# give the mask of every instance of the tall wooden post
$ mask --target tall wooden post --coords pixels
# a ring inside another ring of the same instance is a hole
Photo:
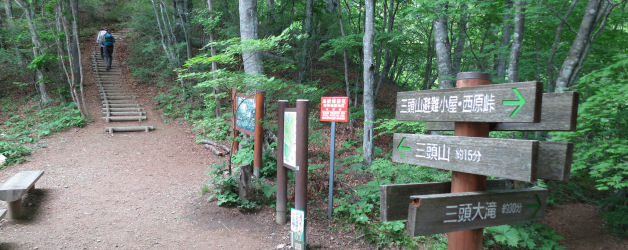
[[[297,170],[296,174],[295,197],[295,208],[304,211],[307,219],[307,186],[308,164],[308,106],[309,100],[298,99],[296,103],[297,116],[296,119],[296,166]]]
[[[237,119],[237,108],[238,104],[237,101],[236,90],[232,88],[233,111],[233,115],[232,130],[232,137],[234,141],[232,144],[233,145],[231,155],[235,155],[238,149],[239,145],[238,141],[235,139],[238,137],[239,133],[236,127]]]
[[[263,140],[263,132],[264,106],[264,91],[258,91],[255,95],[255,104],[256,102],[255,111],[255,120],[254,143],[254,176],[260,178],[260,170],[263,163],[262,158]]]
[[[282,225],[286,223],[287,201],[287,180],[286,169],[284,166],[283,152],[284,150],[284,112],[288,104],[288,100],[278,100],[278,122],[277,145],[276,151],[277,169],[277,185],[276,196],[277,194],[276,203],[276,223]]]
[[[473,250],[482,248],[483,230],[481,227],[480,229],[451,232],[448,235],[448,249],[453,250],[458,250],[465,249]],[[486,176],[452,171],[451,193],[478,191],[482,191],[486,190]],[[489,133],[489,123],[467,122],[455,122],[455,136],[488,137]],[[477,72],[462,72],[457,74],[457,88],[469,87],[474,86],[491,84],[490,74]]]

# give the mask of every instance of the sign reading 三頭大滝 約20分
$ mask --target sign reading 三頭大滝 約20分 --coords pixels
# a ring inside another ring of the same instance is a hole
[[[296,168],[296,133],[297,113],[295,112],[286,111],[284,114],[284,137],[283,158],[284,164],[288,165],[292,167]]]
[[[419,91],[399,92],[397,96],[396,120],[404,121],[444,121],[467,122],[538,122],[540,118],[540,112],[542,97],[542,82],[522,82],[518,83],[499,84],[450,89]]]

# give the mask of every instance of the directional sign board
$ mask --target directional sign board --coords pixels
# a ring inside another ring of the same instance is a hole
[[[538,188],[526,189],[494,191],[453,193],[410,196],[411,202],[408,215],[408,232],[413,236],[474,229],[505,224],[509,224],[544,218],[544,208],[546,204],[547,190]]]
[[[393,161],[398,162],[469,173],[530,182],[536,178],[536,171],[535,166],[539,142],[531,140],[522,140],[470,137],[405,134],[395,133],[393,139]]]
[[[497,123],[491,126],[491,131],[573,131],[576,127],[576,123],[578,104],[578,96],[576,92],[566,92],[562,93],[545,93],[542,95],[541,116],[540,122],[536,123],[507,122]],[[454,130],[454,122],[426,122],[426,130],[431,131],[450,131]]]
[[[402,121],[445,121],[468,122],[538,122],[540,118],[540,112],[542,97],[542,82],[523,82],[522,83],[500,84],[460,88],[422,91],[398,92],[397,98],[396,119]]]
[[[408,204],[412,201],[408,198],[413,195],[421,195],[432,194],[449,193],[451,189],[451,182],[430,182],[428,183],[393,184],[387,185],[380,185],[380,217],[382,221],[404,220],[408,218]],[[487,180],[487,190],[509,189],[513,188],[512,181],[504,180]]]

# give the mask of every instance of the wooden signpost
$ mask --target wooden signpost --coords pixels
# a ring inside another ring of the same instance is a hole
[[[530,182],[535,178],[536,171],[535,167],[538,142],[530,140],[522,140],[487,138],[452,136],[406,134],[395,133],[393,139],[393,161],[398,162],[481,175],[492,176]]]
[[[397,98],[396,119],[402,121],[453,121],[476,122],[538,122],[540,118],[542,83],[538,82],[524,82],[518,83],[480,86],[451,89],[421,91],[399,92]]]
[[[547,194],[547,189],[511,189],[499,181],[486,181],[486,175],[529,182],[539,178],[564,181],[568,179],[573,147],[571,143],[487,138],[490,130],[519,130],[528,131],[575,130],[577,103],[577,93],[542,94],[542,83],[532,82],[492,85],[488,73],[464,72],[458,74],[457,89],[403,92],[398,93],[396,115],[397,120],[431,122],[426,124],[427,130],[454,130],[454,136],[421,135],[396,133],[393,139],[393,161],[442,169],[452,170],[452,181],[445,183],[386,185],[380,187],[382,221],[408,218],[408,232],[412,235],[419,235],[449,232],[448,249],[481,249],[483,227],[526,221],[542,218]]]
[[[565,92],[563,93],[545,93],[542,95],[541,116],[540,121],[536,123],[504,122],[494,124],[490,127],[491,131],[571,131],[575,130],[578,105],[578,97],[577,92]],[[454,131],[454,122],[426,122],[425,130],[432,131]]]
[[[232,137],[236,138],[240,132],[241,132],[254,137],[254,177],[260,177],[260,170],[263,163],[262,161],[263,133],[264,105],[264,92],[260,91],[251,95],[237,94],[234,88],[232,91],[233,109],[235,116],[232,131]],[[238,142],[234,141],[232,151],[234,155],[238,149]]]
[[[300,99],[296,101],[296,108],[287,108],[288,100],[278,100],[278,127],[276,156],[277,162],[277,188],[276,211],[276,223],[282,225],[286,223],[287,201],[287,177],[286,168],[296,171],[295,178],[295,209],[290,212],[302,215],[302,222],[291,222],[302,226],[301,233],[291,234],[292,241],[294,247],[298,246],[298,249],[305,249],[306,245],[307,207],[308,144],[308,100]],[[297,235],[299,238],[292,238]]]
[[[533,188],[535,189],[503,190],[496,191],[452,193],[419,195],[409,196],[412,200],[408,214],[408,232],[413,236],[482,228],[491,226],[529,221],[543,218],[547,189]]]

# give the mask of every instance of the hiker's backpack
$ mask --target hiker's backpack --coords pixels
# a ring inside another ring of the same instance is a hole
[[[106,33],[104,36],[104,40],[103,44],[106,46],[109,46],[114,44],[115,40],[112,34],[110,33]]]

